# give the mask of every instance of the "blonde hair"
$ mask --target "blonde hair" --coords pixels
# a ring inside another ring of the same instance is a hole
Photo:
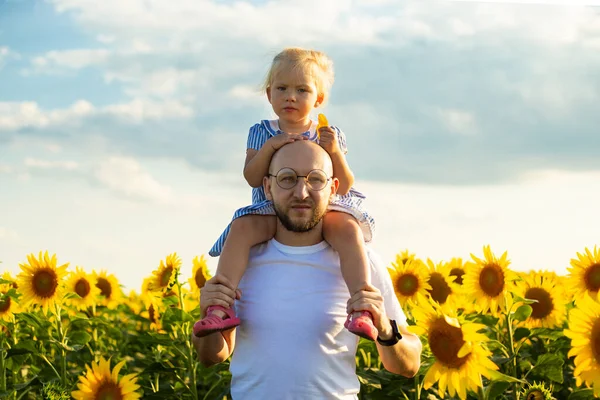
[[[272,62],[262,87],[263,93],[270,87],[277,72],[283,68],[289,68],[293,71],[299,69],[315,78],[318,95],[322,95],[323,103],[328,99],[329,93],[334,81],[334,73],[333,62],[324,52],[294,47],[286,48],[275,56]]]

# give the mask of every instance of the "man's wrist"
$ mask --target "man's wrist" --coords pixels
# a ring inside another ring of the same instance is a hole
[[[385,319],[386,322],[384,323],[385,327],[383,327],[380,331],[379,329],[378,338],[385,341],[390,340],[393,336],[393,330],[388,318]]]
[[[388,323],[391,327],[392,332],[391,337],[387,338],[381,335],[382,334],[378,335],[377,341],[380,345],[385,346],[394,346],[402,337],[398,329],[398,326],[395,320],[389,319]],[[382,333],[385,335],[385,332]]]

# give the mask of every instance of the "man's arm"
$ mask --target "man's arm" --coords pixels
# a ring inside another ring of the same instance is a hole
[[[197,353],[199,361],[206,367],[225,361],[232,353],[235,347],[235,328],[220,332],[216,332],[203,337],[196,337],[192,332],[192,342]],[[206,282],[200,293],[201,315],[203,319],[209,306],[220,306],[228,308],[233,306],[235,299],[241,299],[241,293],[238,289],[234,288],[230,281],[222,275],[217,274]]]
[[[408,331],[406,325],[402,324],[398,324],[399,331],[402,337],[394,346],[383,346],[376,342],[378,352],[381,360],[386,370],[390,372],[404,376],[409,378],[413,377],[417,374],[420,367],[420,361],[422,348],[422,344],[418,336]],[[389,326],[389,331],[384,327],[380,330],[379,337],[383,340],[387,340],[392,338],[392,328],[388,318],[387,323],[381,324]]]
[[[383,346],[377,343],[377,347],[380,358],[385,368],[390,372],[408,377],[412,377],[416,375],[420,367],[420,362],[422,347],[419,337],[408,331],[406,325],[400,323],[398,327],[402,337],[394,346]],[[379,333],[379,338],[383,340],[391,339],[393,335],[392,327],[389,319],[385,311],[383,296],[377,287],[369,285],[353,295],[348,301],[347,311],[349,314],[358,311],[366,311],[370,312],[373,318],[373,322]]]
[[[226,331],[214,333],[201,338],[197,337],[192,334],[192,341],[198,356],[199,361],[206,367],[209,367],[222,362],[229,358],[232,353],[235,346],[235,328]]]

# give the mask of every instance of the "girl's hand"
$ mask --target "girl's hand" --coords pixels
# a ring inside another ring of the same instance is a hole
[[[307,140],[308,138],[304,136],[299,134],[294,134],[282,133],[272,137],[266,141],[265,145],[270,145],[275,152],[277,150],[286,144],[301,140]]]
[[[319,129],[320,138],[319,139],[319,145],[329,153],[330,155],[341,151],[336,133],[331,127],[327,126]]]

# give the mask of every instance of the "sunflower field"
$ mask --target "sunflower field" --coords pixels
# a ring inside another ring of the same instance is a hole
[[[408,317],[409,329],[420,336],[423,344],[422,364],[418,374],[410,379],[389,373],[382,367],[374,343],[361,339],[356,356],[357,374],[361,383],[360,399],[454,399],[577,400],[597,398],[600,394],[600,249],[586,249],[572,259],[567,277],[546,271],[518,272],[511,270],[506,251],[498,257],[485,245],[482,255],[436,263],[429,259],[423,260],[404,250],[387,266],[399,301]],[[143,282],[140,292],[123,293],[117,277],[102,271],[87,272],[79,266],[69,270],[67,263],[59,263],[56,255],[41,253],[28,255],[20,265],[21,272],[15,277],[5,271],[0,280],[0,399],[229,399],[230,376],[227,362],[208,368],[198,364],[190,335],[193,324],[200,316],[198,300],[200,291],[210,277],[204,256],[192,259],[192,278],[184,282],[180,278],[182,262],[176,253],[168,255]]]

